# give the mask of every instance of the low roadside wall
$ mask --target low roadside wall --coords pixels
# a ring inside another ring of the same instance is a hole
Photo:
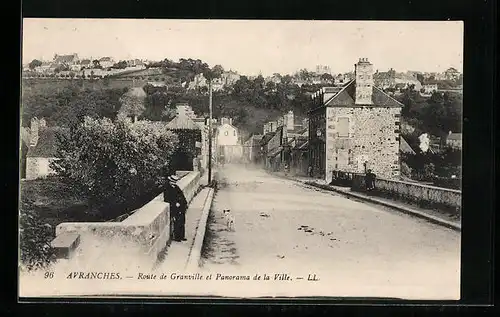
[[[128,217],[120,222],[84,222],[62,223],[56,227],[56,236],[68,232],[75,232],[80,234],[80,245],[77,254],[81,255],[79,260],[80,264],[97,258],[101,263],[106,255],[127,253],[133,258],[142,256],[141,262],[153,266],[161,252],[166,246],[170,238],[170,225],[169,204],[163,201],[163,194],[160,194],[148,203],[134,212]],[[196,195],[200,186],[200,174],[196,171],[182,171],[177,174],[182,178],[177,182],[189,202]]]
[[[460,190],[450,189],[427,185],[396,180],[391,180],[379,178],[376,178],[375,183],[375,189],[370,193],[374,195],[388,197],[393,199],[406,201],[419,204],[420,206],[433,207],[440,209],[444,209],[455,213],[460,212],[462,195]],[[353,176],[351,190],[360,192],[365,191],[365,182],[364,175],[358,174]]]

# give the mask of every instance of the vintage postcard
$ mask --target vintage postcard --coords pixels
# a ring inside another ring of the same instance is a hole
[[[341,297],[434,300],[460,300],[463,40],[463,22],[357,21],[78,19],[28,19],[23,20],[22,53],[22,97],[20,125],[19,296],[24,299],[43,297],[76,298],[138,297],[216,297],[238,298]]]

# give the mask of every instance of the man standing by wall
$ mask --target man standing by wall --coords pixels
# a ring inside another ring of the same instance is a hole
[[[164,189],[164,201],[169,203],[170,207],[170,217],[171,225],[173,228],[173,233],[171,238],[175,241],[186,241],[185,234],[185,213],[186,213],[188,204],[183,192],[177,184],[177,181],[180,179],[175,175],[171,175],[167,177],[167,183]]]

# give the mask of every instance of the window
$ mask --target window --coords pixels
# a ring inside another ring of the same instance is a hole
[[[226,136],[228,136],[228,131],[225,131],[224,134]]]
[[[348,137],[349,135],[349,118],[340,118],[339,117],[337,126],[338,136],[341,137]]]
[[[236,131],[233,131],[233,135],[236,136]]]

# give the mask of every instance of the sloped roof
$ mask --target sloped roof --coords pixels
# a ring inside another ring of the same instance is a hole
[[[54,60],[55,63],[68,63],[74,61],[77,57],[76,55],[72,54],[70,55],[57,55]]]
[[[360,105],[355,104],[355,80],[353,80],[345,86],[335,95],[325,102],[325,106],[336,107],[355,107]],[[380,107],[402,107],[403,105],[378,88],[372,85],[372,104],[365,106]]]
[[[188,117],[184,115],[178,115],[172,120],[167,124],[167,128],[173,130],[180,129],[197,130],[201,130],[200,126]]]
[[[112,60],[111,57],[103,57],[98,60],[100,61],[111,61]]]
[[[299,149],[305,149],[307,148],[309,144],[309,140],[307,140],[301,144],[296,147]]]
[[[267,133],[263,136],[261,140],[261,144],[267,144],[272,137],[277,133],[275,132],[269,132]]]
[[[462,140],[462,133],[451,133],[447,136],[447,140]]]
[[[400,137],[400,151],[404,153],[412,154],[416,154],[415,152],[403,137]]]
[[[29,157],[44,157],[48,158],[53,157],[57,157],[57,138],[56,136],[57,132],[64,130],[58,127],[40,127],[38,134],[38,141],[36,146],[30,146],[27,155]]]

